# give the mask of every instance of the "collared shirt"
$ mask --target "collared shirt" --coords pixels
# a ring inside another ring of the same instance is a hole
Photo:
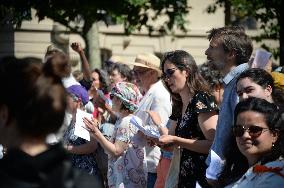
[[[284,183],[284,178],[281,176],[273,172],[269,172],[255,173],[253,171],[253,167],[251,167],[238,181],[234,183],[227,186],[225,187],[228,188],[251,188],[249,187],[265,188],[269,187],[270,188],[278,188],[283,187]],[[267,167],[271,167],[273,168],[278,167],[282,168],[281,172],[283,175],[284,171],[284,161],[282,160],[278,160],[276,161],[270,162],[264,165]]]
[[[147,92],[142,99],[139,104],[138,110],[136,111],[135,115],[142,119],[144,127],[145,126],[154,126],[156,127],[152,121],[151,117],[149,115],[146,111],[151,110],[157,112],[161,118],[162,124],[166,125],[168,121],[172,111],[171,99],[170,94],[165,87],[162,82],[163,81],[159,81],[152,85],[151,87]],[[156,168],[158,164],[161,155],[160,148],[156,146],[157,147],[152,147],[146,146],[146,156],[148,172],[152,173],[156,173]]]
[[[239,75],[244,71],[249,68],[248,64],[244,63],[236,67],[232,70],[225,76],[223,80],[224,84],[224,89],[223,100],[221,104],[216,130],[215,137],[211,149],[222,159],[224,159],[224,150],[228,145],[228,141],[232,136],[231,131],[232,125],[233,127],[234,110],[239,100],[238,96],[236,92],[236,80]],[[213,179],[217,179],[217,175],[221,172],[222,168],[218,169],[214,168],[214,172],[210,172],[206,171],[206,177]],[[206,161],[207,165],[212,165],[217,166],[212,163],[222,164],[224,161],[215,161],[211,162],[211,152],[210,152]],[[224,165],[216,165],[221,167]]]

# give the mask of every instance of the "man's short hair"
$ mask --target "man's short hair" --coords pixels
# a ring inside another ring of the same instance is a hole
[[[240,26],[225,26],[227,27],[215,28],[214,28],[207,32],[208,33],[208,39],[217,41],[222,44],[224,51],[227,52],[234,51],[236,54],[236,64],[239,65],[248,62],[251,56],[253,49],[253,47],[252,42],[250,38],[245,32],[244,28]]]

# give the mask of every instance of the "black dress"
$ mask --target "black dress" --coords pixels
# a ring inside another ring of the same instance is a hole
[[[214,111],[218,112],[218,108],[214,100],[213,96],[207,94],[203,92],[197,92],[193,97],[191,101],[188,105],[186,110],[182,118],[178,119],[177,126],[175,131],[175,135],[183,138],[190,139],[204,140],[205,138],[198,124],[198,113],[204,113]],[[207,158],[207,154],[199,153],[185,149],[181,149],[181,154],[180,169],[178,187],[181,188],[192,188],[196,187],[196,182],[202,187],[210,187],[206,180],[205,175],[206,170],[207,166],[205,162],[206,158]]]

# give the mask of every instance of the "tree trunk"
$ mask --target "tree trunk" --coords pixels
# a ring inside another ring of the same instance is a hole
[[[85,52],[89,62],[91,70],[95,68],[101,68],[101,60],[100,53],[99,40],[99,36],[97,23],[93,23],[91,24],[85,23],[85,26],[83,30],[83,37],[86,43],[86,48]]]
[[[280,23],[280,66],[284,66],[284,22],[283,15],[283,11],[280,11],[279,21]],[[281,6],[283,5],[283,1],[282,0]]]
[[[224,4],[225,10],[224,9],[225,14],[225,26],[227,26],[231,24],[231,4],[229,0],[225,0],[225,6]]]

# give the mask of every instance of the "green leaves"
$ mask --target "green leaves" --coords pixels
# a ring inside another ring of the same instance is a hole
[[[259,27],[262,31],[261,34],[253,38],[258,42],[260,42],[264,39],[269,39],[280,40],[280,18],[281,8],[284,0],[217,0],[207,8],[207,13],[213,13],[217,10],[217,6],[221,7],[225,7],[225,4],[230,5],[231,25],[234,21],[238,20],[239,22],[249,17],[256,19],[260,23]],[[271,52],[273,52],[275,58],[278,58],[280,53],[278,48],[276,49],[270,49]],[[235,20],[232,20],[234,16]]]
[[[187,0],[105,0],[99,1],[77,0],[24,0],[26,1],[18,0],[4,0],[0,8],[1,12],[0,17],[1,21],[9,12],[11,23],[19,25],[24,20],[31,20],[31,8],[36,9],[36,15],[40,21],[45,18],[49,18],[62,24],[70,29],[70,30],[79,32],[88,31],[93,23],[99,21],[103,21],[108,25],[110,20],[124,24],[126,33],[130,33],[136,30],[140,30],[142,26],[148,27],[149,32],[156,31],[164,31],[164,28],[173,29],[174,24],[178,28],[185,31],[186,30],[184,25],[186,24],[185,16],[188,12]],[[160,17],[167,16],[169,18],[159,27],[155,27],[152,23]],[[83,26],[78,25],[78,20],[83,21]]]

